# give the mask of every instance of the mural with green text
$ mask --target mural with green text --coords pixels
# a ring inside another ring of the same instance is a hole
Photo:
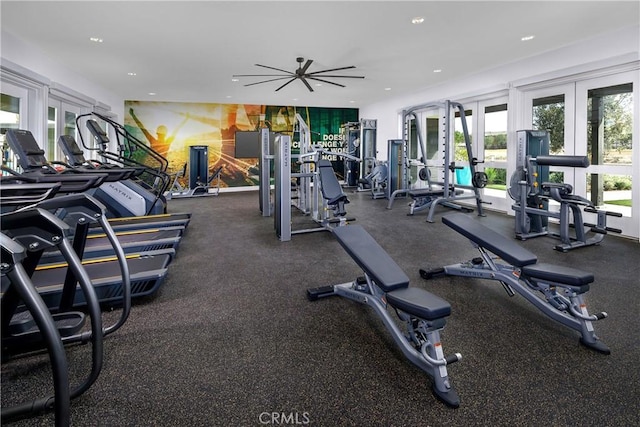
[[[169,164],[169,172],[175,172],[183,169],[189,162],[190,146],[208,146],[209,172],[222,168],[220,173],[221,187],[232,187],[253,186],[258,184],[257,159],[235,158],[235,131],[253,131],[265,126],[274,132],[292,135],[294,154],[298,137],[294,127],[296,114],[299,114],[310,128],[312,144],[320,144],[332,151],[343,151],[340,128],[343,123],[358,121],[358,109],[253,105],[245,104],[195,103],[172,102],[125,101],[125,117],[124,124],[128,131],[167,159]]]

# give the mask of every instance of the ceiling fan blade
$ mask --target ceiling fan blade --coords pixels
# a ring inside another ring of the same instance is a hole
[[[326,80],[321,79],[316,77],[310,77],[306,77],[309,79],[322,82],[334,85],[341,87],[345,87],[344,85]],[[306,79],[305,82],[306,84]]]
[[[282,77],[266,80],[258,82],[247,84],[243,85],[246,87],[269,82],[286,79],[291,78],[288,76],[286,77]]]
[[[306,86],[310,92],[313,92],[313,88],[311,86],[307,81],[306,78],[302,77],[300,79]]]
[[[291,75],[296,74],[289,71],[273,67],[259,64],[254,64],[257,66],[265,68],[274,70],[283,72],[287,74],[287,75]]]
[[[312,63],[314,61],[309,59],[310,60],[307,60],[305,64],[301,69],[301,74],[303,74],[304,75]]]
[[[275,91],[279,91],[280,90],[293,81],[297,79],[297,77],[293,77],[295,78],[292,78],[281,86],[276,89]]]
[[[324,74],[319,77],[328,78],[358,78],[362,79],[366,77],[363,76],[358,76],[340,75],[324,75]],[[307,77],[317,77],[315,76],[307,75],[309,76]]]
[[[315,74],[341,70],[352,69],[357,68],[354,66],[346,66],[348,67],[344,67],[329,69],[317,71],[311,73],[307,73],[310,75],[314,75]]]
[[[278,74],[235,74],[231,76],[234,77],[292,77],[288,74],[286,75]]]

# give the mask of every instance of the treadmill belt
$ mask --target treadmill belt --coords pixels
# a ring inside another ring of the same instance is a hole
[[[177,250],[182,236],[182,227],[153,230],[149,230],[139,233],[122,234],[118,235],[118,239],[123,249],[126,254],[145,252],[164,249],[170,249]],[[107,238],[102,235],[95,234],[88,236],[84,250],[83,259],[88,259],[113,255],[114,251],[113,247]],[[51,263],[64,262],[62,254],[57,250],[43,252],[41,263]]]
[[[167,268],[172,256],[171,252],[165,251],[157,251],[157,252],[131,258],[127,260],[129,268],[132,291],[132,298],[137,298],[154,294],[158,290],[167,274]],[[102,304],[116,304],[120,302],[123,294],[122,279],[118,262],[114,260],[105,262],[84,264],[85,268],[97,293],[98,299]],[[54,308],[59,305],[67,267],[49,268],[36,270],[31,279],[48,307]],[[82,292],[78,286],[74,301],[74,307],[81,307],[87,304]]]

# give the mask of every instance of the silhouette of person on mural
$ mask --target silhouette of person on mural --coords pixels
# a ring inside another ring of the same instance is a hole
[[[167,127],[164,125],[159,125],[156,130],[157,137],[155,137],[148,131],[144,125],[135,114],[133,108],[129,108],[129,112],[136,124],[141,130],[149,142],[151,148],[164,157],[166,157],[170,147],[178,132],[190,118],[187,112],[183,121],[177,126],[172,134],[167,138]]]

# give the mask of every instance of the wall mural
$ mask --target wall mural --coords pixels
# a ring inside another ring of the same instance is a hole
[[[257,159],[235,159],[235,131],[255,131],[266,124],[273,132],[292,134],[292,140],[297,142],[297,135],[293,131],[296,112],[300,115],[310,127],[312,143],[320,143],[333,151],[341,151],[340,127],[343,123],[358,121],[358,109],[250,105],[244,104],[191,103],[169,102],[125,101],[125,117],[124,124],[128,131],[162,155],[168,159],[170,173],[182,170],[189,161],[190,146],[208,146],[209,173],[221,167],[221,187],[232,187],[253,186],[258,184]]]

